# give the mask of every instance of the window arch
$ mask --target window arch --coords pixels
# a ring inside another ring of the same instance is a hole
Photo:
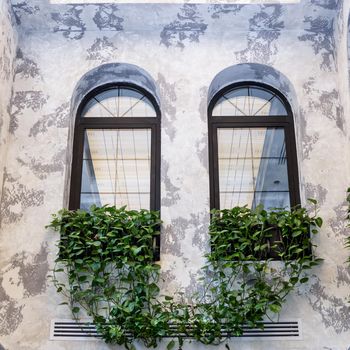
[[[160,112],[159,107],[154,96],[142,87],[129,83],[112,83],[95,88],[85,96],[78,108],[75,125],[69,207],[71,209],[89,209],[92,204],[99,206],[107,204],[119,207],[126,205],[128,209],[143,209],[160,210]]]
[[[300,203],[299,187],[293,117],[290,106],[285,97],[273,88],[264,84],[252,82],[232,84],[217,92],[209,103],[208,112],[209,144],[210,174],[210,198],[211,208],[223,209],[246,205],[253,208],[262,203],[265,208],[290,208]]]

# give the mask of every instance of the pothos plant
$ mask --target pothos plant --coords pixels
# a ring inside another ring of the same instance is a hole
[[[305,208],[297,207],[291,211],[285,210],[266,211],[260,206],[254,209],[243,207],[213,211],[209,229],[211,249],[206,255],[206,262],[198,282],[198,292],[187,299],[178,295],[170,296],[161,295],[158,284],[160,277],[160,266],[154,260],[153,246],[154,236],[158,235],[161,222],[158,212],[145,210],[129,211],[124,207],[119,209],[110,206],[98,207],[92,206],[89,212],[83,210],[69,211],[64,209],[54,216],[49,226],[60,233],[59,250],[52,278],[58,292],[64,295],[75,317],[81,316],[82,308],[91,317],[99,333],[106,342],[123,345],[128,349],[134,349],[133,340],[142,341],[146,347],[156,347],[162,338],[178,339],[179,350],[185,338],[191,338],[206,344],[218,344],[231,337],[243,335],[243,326],[262,327],[264,318],[279,312],[287,296],[297,284],[307,282],[306,272],[321,261],[312,255],[312,237],[322,225],[322,219],[317,216],[317,210],[310,215]],[[167,348],[172,349],[176,342],[170,339]],[[317,201],[311,200],[315,208]],[[58,274],[66,274],[65,279]]]

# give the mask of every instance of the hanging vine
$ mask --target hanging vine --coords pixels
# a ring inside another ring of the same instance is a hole
[[[262,320],[270,314],[279,312],[287,296],[298,284],[307,282],[307,271],[322,261],[313,256],[311,236],[317,233],[323,223],[316,210],[311,216],[306,209],[298,207],[290,211],[285,210],[267,211],[260,207],[249,209],[245,207],[213,211],[209,230],[211,250],[206,256],[206,263],[202,271],[202,276],[198,282],[200,292],[190,298],[191,303],[178,296],[160,296],[158,284],[160,276],[160,266],[154,262],[153,249],[154,236],[159,234],[160,220],[158,212],[144,210],[134,211],[108,206],[99,208],[93,206],[89,212],[62,210],[54,216],[49,226],[60,233],[58,256],[52,278],[58,292],[64,295],[75,317],[84,313],[91,317],[99,333],[106,342],[123,345],[128,349],[134,349],[133,340],[140,340],[148,347],[156,347],[163,337],[178,339],[180,349],[184,338],[191,338],[206,344],[218,344],[230,337],[243,335],[243,326],[263,327]],[[171,339],[167,346],[169,350],[175,346],[175,341]],[[315,207],[317,201],[311,200]]]

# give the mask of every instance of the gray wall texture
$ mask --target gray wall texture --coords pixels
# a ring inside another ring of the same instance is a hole
[[[350,270],[345,262],[350,252],[344,248],[344,239],[347,235],[345,192],[349,184],[349,102],[349,0],[304,0],[291,4],[220,4],[56,4],[48,0],[12,0],[11,4],[3,0],[0,9],[0,155],[1,203],[0,264],[0,349],[21,350],[119,349],[99,342],[49,342],[50,319],[71,317],[68,308],[57,305],[62,301],[46,278],[55,258],[57,235],[45,229],[51,214],[65,205],[69,183],[72,127],[74,123],[72,97],[77,94],[76,85],[86,73],[107,63],[126,63],[141,67],[155,80],[162,113],[161,212],[163,218],[161,264],[164,280],[162,288],[166,292],[181,290],[188,294],[196,289],[196,280],[203,262],[203,255],[208,248],[209,194],[207,116],[208,91],[216,75],[226,69],[239,73],[226,76],[227,82],[247,76],[253,80],[273,84],[286,94],[294,111],[302,201],[309,197],[318,199],[325,224],[315,242],[318,246],[316,254],[324,259],[323,264],[311,271],[310,282],[291,296],[281,314],[281,319],[301,318],[303,327],[303,341],[245,341],[237,338],[229,342],[235,350],[347,350],[350,346],[350,328],[349,301]],[[186,343],[184,349],[205,349],[203,345]]]

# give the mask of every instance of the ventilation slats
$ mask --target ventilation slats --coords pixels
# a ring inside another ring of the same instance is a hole
[[[239,338],[249,339],[253,340],[264,339],[279,340],[277,339],[292,340],[301,339],[301,329],[300,320],[295,321],[267,322],[263,322],[264,329],[258,328],[252,328],[248,326],[243,326],[243,333]],[[84,340],[89,341],[94,340],[98,340],[100,337],[95,327],[91,322],[91,320],[81,320],[77,322],[73,320],[54,320],[51,323],[50,340]],[[228,336],[233,337],[235,336],[228,331],[223,324],[223,336]],[[188,336],[183,333],[177,335],[184,338]],[[170,325],[170,329],[175,329],[175,326]],[[192,328],[191,325],[187,325],[189,330]],[[170,336],[165,335],[164,338],[169,338]]]

